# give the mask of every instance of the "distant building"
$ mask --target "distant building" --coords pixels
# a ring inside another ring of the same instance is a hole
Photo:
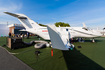
[[[12,24],[7,26],[9,27],[9,32],[13,34],[20,34],[20,32],[25,33],[27,32],[25,31],[18,31],[26,28],[21,24]]]

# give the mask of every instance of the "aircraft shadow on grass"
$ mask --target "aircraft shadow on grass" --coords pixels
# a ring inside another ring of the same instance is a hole
[[[105,70],[105,69],[90,59],[81,53],[79,53],[81,52],[75,49],[71,51],[62,51],[63,55],[64,58],[67,66],[68,70]],[[61,57],[60,56],[60,58],[61,58]]]
[[[85,42],[92,42],[92,40],[85,40]],[[95,42],[102,42],[102,40],[95,40]]]

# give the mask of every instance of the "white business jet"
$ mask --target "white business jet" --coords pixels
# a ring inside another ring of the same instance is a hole
[[[56,27],[53,25],[49,25],[46,27],[40,26],[35,22],[25,15],[23,14],[16,14],[8,12],[3,12],[5,13],[15,17],[19,19],[18,20],[23,24],[23,26],[27,29],[25,30],[31,33],[36,34],[40,36],[44,39],[49,40],[51,40],[52,46],[54,48],[62,50],[68,50],[68,48],[74,47],[74,45],[70,43],[69,39],[75,37],[86,37],[90,38],[102,36],[103,35],[98,32],[94,32],[86,30],[84,27]]]
[[[104,27],[101,31],[98,26],[97,29],[91,29],[84,24],[86,23],[83,23],[83,28],[89,31],[89,30],[93,32],[100,32],[103,36],[105,33],[105,25]]]
[[[101,31],[98,26],[97,29],[96,31],[101,33],[101,34],[105,35],[105,25],[104,27]]]

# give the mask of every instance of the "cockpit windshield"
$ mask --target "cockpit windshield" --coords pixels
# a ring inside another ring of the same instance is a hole
[[[82,27],[84,28],[81,28],[87,31],[92,30],[89,28]]]
[[[83,29],[87,31],[89,30],[86,28],[81,28]]]

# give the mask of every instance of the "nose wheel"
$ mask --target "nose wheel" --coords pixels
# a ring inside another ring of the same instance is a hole
[[[92,42],[92,43],[96,43],[96,42],[93,37]]]

